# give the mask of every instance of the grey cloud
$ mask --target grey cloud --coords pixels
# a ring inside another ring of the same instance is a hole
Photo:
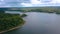
[[[31,3],[30,0],[3,0],[5,1],[0,1],[0,8],[1,6],[5,6],[16,7],[21,7],[25,6],[20,4],[23,3]],[[48,0],[42,0],[40,1],[44,3],[45,4],[33,5],[34,6],[43,6],[50,5],[54,5],[55,6],[60,5],[59,3],[54,4],[50,3],[52,4],[48,3],[48,2],[52,2],[51,1],[51,0],[46,1]],[[48,4],[45,3],[47,2]],[[39,1],[41,0],[37,0]]]
[[[0,1],[0,6],[18,6],[16,7],[21,6],[22,6],[21,3],[29,3],[31,1],[27,0],[3,0],[5,1]]]

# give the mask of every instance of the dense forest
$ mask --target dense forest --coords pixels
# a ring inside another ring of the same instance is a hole
[[[13,14],[3,13],[5,12],[0,10],[0,31],[3,31],[8,30],[15,27],[20,25],[24,23],[24,20],[22,18],[19,14]]]

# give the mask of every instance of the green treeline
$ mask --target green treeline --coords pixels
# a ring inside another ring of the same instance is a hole
[[[55,13],[60,14],[60,8],[58,7],[37,7],[31,8],[33,7],[29,8],[28,7],[26,8],[22,8],[22,10],[20,11],[27,12],[42,12],[51,13]]]
[[[21,24],[23,24],[24,20],[22,18],[19,14],[12,14],[0,13],[0,31],[8,30]]]

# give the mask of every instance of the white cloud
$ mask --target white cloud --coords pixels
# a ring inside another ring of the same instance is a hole
[[[26,3],[25,3],[21,0],[0,0],[0,8],[1,6],[10,7],[17,6],[18,8],[18,6],[21,7],[31,7],[34,6],[32,7],[37,6],[60,6],[60,0],[30,0],[30,3],[28,3],[29,1]],[[10,3],[10,4],[6,2],[12,2],[10,1],[15,2],[19,2],[20,1],[22,3],[17,3],[13,4],[15,3]],[[24,1],[25,1],[26,0],[24,0]],[[14,6],[12,6],[12,5],[13,5]]]
[[[5,0],[0,0],[0,1],[4,1]]]
[[[43,4],[39,1],[35,0],[30,0],[30,3],[21,3],[22,6],[27,7],[38,6],[39,4]]]
[[[42,2],[41,3],[42,0],[41,1],[37,0],[30,0],[31,3],[22,3],[20,4],[24,7],[30,7],[34,6],[32,7],[37,6],[37,7],[40,6],[60,6],[59,2],[60,4],[60,0],[50,0],[52,1],[49,0],[48,2],[44,2],[45,0]],[[48,0],[46,0],[46,1],[47,1]]]
[[[26,7],[33,6],[32,4],[28,3],[21,3],[21,5]]]
[[[41,4],[41,2],[37,0],[30,0],[31,2],[31,4]]]

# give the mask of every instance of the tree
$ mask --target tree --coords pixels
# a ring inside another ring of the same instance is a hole
[[[0,13],[4,13],[5,11],[4,10],[0,10]]]

